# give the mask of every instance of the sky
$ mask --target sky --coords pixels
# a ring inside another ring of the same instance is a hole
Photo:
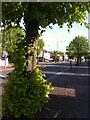
[[[69,44],[75,37],[79,35],[82,36],[86,37],[88,40],[88,29],[84,27],[86,26],[82,25],[81,27],[81,25],[74,23],[72,29],[71,27],[70,32],[67,31],[68,29],[66,25],[66,23],[63,28],[59,28],[59,26],[57,24],[52,27],[54,28],[50,29],[51,28],[47,27],[46,30],[40,38],[43,39],[45,44],[44,49],[46,49],[48,51],[52,51],[56,50],[61,51],[65,53],[66,52],[66,48]],[[58,48],[57,46],[58,43]]]

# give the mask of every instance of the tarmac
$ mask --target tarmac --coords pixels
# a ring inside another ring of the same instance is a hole
[[[89,92],[90,94],[89,87],[90,71],[90,67],[88,63],[89,62],[84,62],[86,63],[82,63],[81,66],[72,66],[72,69],[68,69],[65,71],[59,74],[50,80],[49,80],[55,88],[50,94],[50,99],[48,103],[44,106],[41,112],[37,114],[36,119],[60,119],[60,120],[64,118],[83,118],[88,119],[90,114],[89,113]]]

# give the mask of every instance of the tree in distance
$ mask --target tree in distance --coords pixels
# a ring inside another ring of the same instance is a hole
[[[68,47],[67,52],[68,57],[71,59],[75,57],[77,59],[76,64],[76,65],[80,65],[81,61],[81,57],[84,56],[86,56],[84,55],[88,52],[89,48],[88,42],[87,38],[86,38],[83,36],[78,36],[74,38],[73,41],[72,40]]]
[[[60,55],[63,59],[64,53],[60,51],[54,51],[50,53],[54,54],[53,55],[53,58],[55,62],[55,63],[59,61],[59,59]]]
[[[42,39],[38,39],[36,40],[37,48],[37,65],[39,60],[39,55],[40,55],[43,49],[44,45],[44,41]]]

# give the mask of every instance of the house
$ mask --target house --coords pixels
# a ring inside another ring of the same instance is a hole
[[[39,62],[46,62],[44,61],[49,62],[50,60],[50,53],[48,51],[44,50],[43,50],[39,56]]]

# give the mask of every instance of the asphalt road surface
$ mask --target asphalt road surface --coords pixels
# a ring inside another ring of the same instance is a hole
[[[43,109],[42,112],[37,115],[37,118],[89,118],[89,103],[89,96],[90,92],[89,89],[90,71],[90,65],[89,67],[88,63],[82,63],[81,66],[72,66],[72,69],[69,69],[69,63],[62,63],[64,64],[50,65],[46,65],[46,68],[43,69],[44,73],[46,73],[47,78],[49,82],[51,82],[55,89],[50,93],[50,100],[47,104]]]

